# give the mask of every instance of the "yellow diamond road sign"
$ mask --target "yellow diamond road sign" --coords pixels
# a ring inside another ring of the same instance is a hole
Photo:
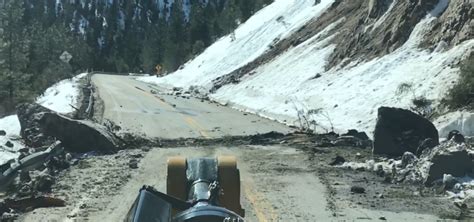
[[[72,55],[66,51],[64,51],[59,58],[64,62],[66,63],[70,63],[68,62],[72,59]]]

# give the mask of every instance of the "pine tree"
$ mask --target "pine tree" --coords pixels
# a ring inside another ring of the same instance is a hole
[[[223,33],[229,33],[233,31],[241,21],[241,12],[237,3],[237,1],[228,1],[224,3],[223,10],[220,14],[219,18],[218,19],[220,25],[219,26],[223,29]]]
[[[243,22],[247,20],[254,13],[255,7],[255,0],[239,0],[239,4],[241,13],[241,18]]]
[[[24,12],[23,1],[9,0],[4,2],[3,8],[0,13],[1,28],[3,31],[0,38],[3,45],[0,51],[0,59],[4,61],[0,65],[1,85],[0,90],[4,91],[0,94],[7,94],[8,101],[10,108],[13,106],[15,97],[20,95],[21,86],[25,85],[19,83],[25,80],[26,75],[23,75],[23,72],[26,67],[27,61],[27,48],[25,24],[23,18]]]
[[[147,28],[146,36],[142,46],[140,57],[141,61],[141,67],[145,73],[156,73],[155,67],[161,63],[163,55],[162,56],[163,51],[162,40],[161,36],[159,33],[159,29],[156,25],[150,24],[151,27]]]
[[[167,28],[168,32],[166,32],[167,37],[165,45],[166,46],[165,53],[164,66],[165,70],[176,70],[180,65],[184,63],[189,55],[190,50],[189,41],[189,30],[185,22],[182,4],[182,0],[176,0],[171,7],[171,11],[169,21],[169,27]]]

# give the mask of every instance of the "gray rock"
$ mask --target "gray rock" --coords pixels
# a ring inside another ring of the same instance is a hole
[[[32,181],[31,180],[30,171],[21,170],[19,174],[19,176],[20,182],[24,183]]]
[[[5,136],[6,135],[6,131],[4,130],[0,130],[0,136]]]
[[[406,167],[410,164],[414,164],[417,159],[417,158],[413,153],[409,152],[405,152],[402,156],[401,160],[401,164],[404,169]]]
[[[369,138],[365,132],[360,132],[354,129],[350,129],[352,130],[347,130],[349,131],[345,134],[340,135],[343,136],[352,136],[357,138],[361,140],[369,140]]]
[[[1,165],[0,166],[0,173],[3,173],[4,172],[11,167],[11,164],[15,162],[15,159],[11,159],[9,160],[5,163]]]
[[[385,177],[386,174],[384,170],[382,165],[378,165],[376,171],[375,169],[375,174],[380,177]]]
[[[378,108],[378,116],[374,134],[373,153],[391,156],[401,156],[406,152],[416,153],[419,146],[425,139],[430,138],[432,139],[434,144],[438,145],[439,141],[438,132],[434,125],[428,120],[408,110],[385,107]]]
[[[149,152],[151,149],[147,147],[144,147],[140,149],[144,152]]]
[[[343,164],[346,160],[341,156],[337,155],[337,156],[333,158],[333,160],[328,164],[332,166],[337,165]]]
[[[133,169],[137,169],[138,167],[138,161],[135,159],[131,159],[129,162],[129,168]]]
[[[453,188],[454,188],[455,185],[459,182],[456,178],[449,174],[444,174],[443,177],[443,182],[442,180],[444,187],[445,190],[449,190]]]
[[[52,176],[45,174],[41,174],[43,175],[39,175],[36,179],[35,184],[36,191],[37,190],[41,192],[50,192],[53,184],[54,184],[54,179]]]
[[[65,148],[73,152],[106,151],[108,152],[117,150],[118,144],[116,139],[105,127],[86,120],[75,120],[60,114],[58,114],[38,104],[22,104],[17,107],[17,111],[21,127],[21,135],[27,145],[34,147],[46,146],[53,143],[55,139],[59,139]]]
[[[61,142],[57,141],[44,151],[39,152],[29,155],[28,155],[23,158],[19,160],[19,169],[23,170],[24,171],[29,171],[36,170],[40,168],[45,166],[45,163],[49,161],[56,155],[62,152],[63,150],[61,144]]]
[[[453,130],[449,132],[447,140],[452,140],[457,143],[464,143],[466,141],[464,136],[457,130]]]
[[[352,186],[351,188],[351,192],[353,193],[360,194],[365,193],[365,188],[358,186]]]
[[[70,153],[66,153],[65,156],[65,161],[66,161],[70,162],[73,158],[71,154]]]
[[[456,150],[436,152],[432,153],[430,158],[431,164],[428,171],[428,175],[424,182],[427,186],[431,185],[436,180],[442,179],[445,174],[449,174],[456,177],[462,177],[468,174],[473,172],[474,167],[474,163],[467,150],[463,149],[464,150]]]
[[[11,141],[7,141],[5,144],[5,146],[9,148],[13,148],[14,146],[14,145]]]
[[[336,140],[332,142],[334,146],[348,146],[357,147],[361,145],[361,140],[353,136],[341,136],[336,139]]]
[[[35,103],[30,104],[25,102],[25,104],[21,104],[17,106],[17,113],[21,128],[20,135],[24,140],[26,145],[30,147],[40,147],[47,146],[51,144],[55,141],[53,137],[44,135],[42,130],[38,121],[44,113],[49,112],[54,112],[40,105]]]
[[[30,183],[24,183],[26,184],[22,184],[19,186],[18,193],[17,193],[19,197],[23,197],[30,196],[34,194],[34,192],[32,188]]]
[[[111,134],[105,127],[89,121],[81,120],[74,120],[65,116],[55,113],[44,113],[39,121],[41,127],[46,135],[54,137],[60,140],[65,148],[70,151],[75,152],[101,151],[110,152],[116,151],[118,148],[118,142],[114,135]]]
[[[139,153],[137,154],[131,154],[130,157],[138,159],[143,157],[143,154]]]
[[[423,140],[417,149],[416,154],[416,156],[420,156],[423,152],[423,151],[431,149],[437,146],[436,142],[431,138],[425,138],[427,139]]]

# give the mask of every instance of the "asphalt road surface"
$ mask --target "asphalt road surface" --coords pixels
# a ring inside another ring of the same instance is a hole
[[[143,150],[125,150],[113,155],[91,157],[84,160],[78,165],[62,173],[53,190],[54,195],[67,201],[67,207],[37,209],[22,216],[18,221],[122,221],[134,200],[140,187],[144,185],[152,185],[160,191],[166,191],[166,161],[168,157],[180,155],[187,157],[214,157],[220,155],[235,155],[238,159],[238,164],[241,174],[242,204],[246,212],[246,221],[357,221],[378,220],[383,217],[390,221],[436,221],[433,216],[411,213],[381,211],[366,209],[341,202],[337,203],[340,210],[336,216],[328,208],[327,193],[307,155],[301,151],[290,147],[280,146],[245,146],[225,147],[217,146],[199,147],[153,148],[149,151]],[[124,130],[154,138],[166,138],[195,137],[212,138],[230,135],[249,135],[272,131],[287,132],[291,130],[284,125],[253,115],[242,113],[224,106],[193,98],[189,99],[160,94],[160,89],[137,81],[127,76],[103,75],[94,75],[92,79],[103,103],[103,113],[95,118],[116,122]],[[129,169],[128,160],[136,157],[141,159],[137,169]]]
[[[169,139],[202,137],[205,138],[214,138],[224,136],[251,135],[273,131],[286,132],[291,131],[288,127],[270,120],[261,118],[255,115],[246,114],[230,108],[206,101],[194,98],[185,99],[185,98],[168,95],[151,93],[152,91],[161,92],[158,88],[142,82],[137,81],[132,77],[128,76],[110,75],[93,75],[92,80],[103,103],[103,115],[97,118],[107,119],[117,124],[125,130],[152,138],[165,138]]]

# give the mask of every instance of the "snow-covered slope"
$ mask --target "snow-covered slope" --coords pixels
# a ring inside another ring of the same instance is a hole
[[[150,78],[146,77],[139,79],[146,82],[152,82],[166,85],[182,87],[187,87],[191,85],[198,85],[210,89],[212,80],[230,72],[252,61],[265,52],[271,45],[279,40],[284,38],[299,28],[311,19],[317,16],[325,10],[334,0],[327,0],[319,4],[313,7],[314,1],[304,0],[277,0],[273,3],[258,12],[238,28],[235,31],[235,41],[231,35],[222,38],[208,48],[199,56],[186,64],[184,69],[179,70],[172,74],[160,79]]]
[[[70,105],[77,106],[80,93],[80,85],[79,80],[88,74],[84,73],[78,75],[73,78],[64,80],[59,82],[46,90],[44,94],[37,98],[36,102],[56,112],[66,114],[71,113],[75,110]],[[20,141],[20,133],[21,127],[17,115],[12,115],[0,119],[0,130],[6,131],[7,135],[5,136],[0,136],[0,165],[10,159],[18,157],[19,153],[17,151],[22,148],[24,148],[24,144]],[[11,148],[5,146],[8,140],[15,145]]]
[[[446,0],[434,1],[433,8],[427,3],[424,7],[432,9],[424,11],[418,22],[414,24],[405,41],[389,33],[394,42],[403,42],[398,46],[389,46],[375,57],[361,58],[348,56],[338,65],[327,68],[330,61],[335,61],[332,55],[342,43],[353,39],[340,39],[341,26],[354,23],[354,18],[349,22],[345,16],[331,19],[332,23],[303,42],[289,48],[265,63],[260,64],[251,71],[242,76],[233,84],[224,85],[209,96],[215,100],[237,108],[293,124],[297,117],[297,110],[321,109],[320,115],[314,117],[321,126],[321,130],[330,129],[332,125],[338,132],[353,128],[371,133],[374,128],[378,107],[383,106],[391,106],[409,108],[414,97],[425,97],[433,101],[435,107],[445,95],[447,90],[456,82],[459,71],[458,65],[462,58],[474,50],[474,40],[470,39],[450,47],[442,41],[431,47],[422,46],[437,25],[439,18],[449,5],[458,3]],[[302,0],[298,1],[276,0],[273,4],[265,8],[237,29],[234,42],[229,35],[221,39],[181,69],[163,78],[150,77],[138,78],[143,81],[169,86],[188,87],[195,85],[208,89],[212,88],[213,80],[240,68],[267,52],[274,39],[281,39],[293,33],[312,19],[328,19],[322,14],[334,5],[332,0],[322,0],[320,4],[314,5],[314,0]],[[402,27],[411,21],[398,21],[405,16],[388,14],[393,13],[407,12],[394,7],[408,7],[404,1],[394,1],[387,11],[363,31],[376,33],[375,29],[386,30]],[[452,125],[455,115],[447,115],[446,119],[436,122],[443,126]],[[412,92],[396,93],[402,84],[412,86]],[[473,132],[469,128],[462,132]],[[393,26],[382,27],[388,23]],[[356,40],[359,36],[350,36]],[[356,20],[357,29],[360,22]]]
[[[337,46],[329,45],[325,46],[325,40],[314,41],[310,40],[276,58],[271,62],[259,67],[254,75],[245,77],[240,84],[224,86],[211,97],[217,100],[230,103],[244,109],[279,119],[287,119],[290,123],[295,120],[296,112],[293,103],[299,104],[312,109],[322,108],[326,115],[322,115],[316,120],[327,128],[329,127],[328,116],[337,131],[343,131],[351,128],[355,128],[369,132],[373,131],[378,107],[383,106],[395,106],[405,108],[411,107],[412,94],[397,95],[397,89],[401,84],[406,83],[413,85],[414,95],[419,96],[424,96],[437,102],[444,96],[458,70],[454,66],[466,52],[474,46],[474,41],[470,41],[445,52],[430,52],[426,50],[419,50],[418,45],[423,34],[431,28],[431,21],[436,18],[429,16],[417,26],[407,42],[400,48],[389,55],[366,62],[354,62],[342,69],[335,68],[328,71],[324,71],[325,62],[332,49]],[[310,79],[319,73],[321,78]]]

